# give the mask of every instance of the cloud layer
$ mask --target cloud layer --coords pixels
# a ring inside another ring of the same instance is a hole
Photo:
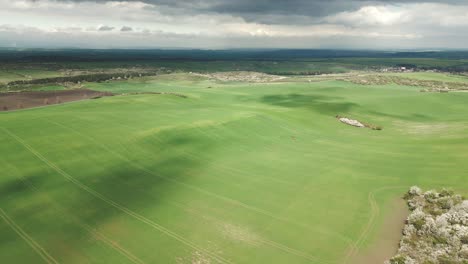
[[[303,0],[276,1],[270,0],[199,0],[189,1],[165,0],[114,1],[0,0],[0,46],[37,47],[127,48],[156,48],[160,47],[177,48],[354,48],[370,49],[429,48],[466,48],[465,44],[468,40],[468,5],[467,1],[395,0],[378,1],[356,0],[337,0],[325,1]]]

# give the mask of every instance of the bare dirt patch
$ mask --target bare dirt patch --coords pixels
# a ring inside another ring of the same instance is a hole
[[[225,223],[220,226],[223,234],[231,240],[243,242],[249,245],[259,245],[261,240],[260,237],[246,228],[239,226],[226,223]]]
[[[211,259],[202,253],[198,251],[194,251],[191,256],[183,258],[182,257],[176,258],[176,263],[179,264],[210,264],[212,263]]]
[[[381,226],[382,226],[381,230],[377,233],[375,242],[373,244],[350,260],[350,263],[361,264],[368,264],[383,263],[394,255],[398,251],[399,241],[401,238],[401,231],[404,226],[406,218],[408,214],[408,210],[404,200],[399,198],[391,202],[390,207],[391,207]]]
[[[367,123],[357,120],[345,117],[343,117],[339,115],[337,115],[336,118],[341,122],[347,125],[348,125],[360,128],[368,128],[374,130],[381,130],[384,129],[380,126],[375,125]]]
[[[51,105],[81,100],[93,99],[105,96],[112,96],[113,94],[109,92],[102,92],[85,89],[73,89],[71,90],[47,91],[12,92],[6,93],[0,93],[0,111],[7,111],[30,108]]]
[[[412,135],[426,136],[433,135],[438,135],[446,137],[450,135],[455,132],[459,132],[464,130],[468,127],[468,123],[423,123],[413,122],[395,121],[393,123],[395,128],[404,133]]]

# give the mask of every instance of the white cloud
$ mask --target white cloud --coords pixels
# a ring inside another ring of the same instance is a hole
[[[449,27],[468,26],[468,5],[452,5],[442,4],[427,3],[423,4],[416,4],[408,5],[408,8],[412,10],[412,23],[423,24],[421,25]]]
[[[343,12],[324,18],[324,21],[331,23],[346,24],[356,26],[379,26],[386,27],[393,26],[406,27],[414,25],[425,25],[434,27],[447,26],[455,26],[468,25],[468,5],[453,5],[433,3],[419,3],[417,4],[383,5],[377,6],[366,6],[354,11],[349,11]]]
[[[198,47],[217,47],[221,46],[242,47],[270,47],[282,45],[286,47],[315,47],[324,44],[341,46],[345,49],[349,43],[360,43],[363,48],[374,48],[376,44],[391,47],[407,45],[409,47],[426,46],[432,43],[449,47],[456,45],[463,47],[463,43],[453,41],[455,35],[457,40],[468,40],[468,32],[460,29],[468,25],[468,5],[430,4],[426,3],[364,6],[357,10],[343,12],[322,18],[302,15],[266,14],[262,17],[267,21],[277,21],[278,23],[247,22],[243,17],[234,14],[213,12],[195,13],[172,6],[157,5],[136,1],[109,1],[105,2],[85,1],[78,2],[47,0],[30,1],[26,0],[13,1],[9,0],[0,0],[0,32],[3,32],[4,43],[15,43],[20,34],[27,32],[32,35],[27,38],[31,44],[39,43],[47,43],[47,39],[63,44],[109,46],[114,45],[144,46],[151,42],[152,47],[165,46],[184,46],[189,44]],[[76,39],[95,39],[95,42],[84,43]],[[300,23],[284,22],[289,18]],[[293,43],[291,39],[298,41]]]
[[[407,23],[411,19],[411,15],[409,11],[400,7],[378,6],[365,6],[356,11],[350,12],[350,11],[338,13],[338,14],[325,18],[326,21],[333,23],[340,23],[356,25],[372,25],[391,26],[391,25]]]

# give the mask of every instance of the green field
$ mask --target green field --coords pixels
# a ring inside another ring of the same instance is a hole
[[[184,98],[171,94],[122,95],[34,109],[0,113],[0,260],[7,263],[343,263],[376,241],[385,217],[392,213],[389,205],[414,184],[426,189],[449,187],[467,196],[468,146],[468,93],[420,93],[418,87],[358,85],[342,81],[254,83],[219,82],[185,74],[174,74],[119,82],[86,84],[86,88],[117,93],[148,92],[172,92],[188,96]],[[355,128],[338,122],[335,115],[342,115],[384,127],[381,131]],[[442,76],[430,75],[438,81]],[[425,74],[414,78],[428,78]]]

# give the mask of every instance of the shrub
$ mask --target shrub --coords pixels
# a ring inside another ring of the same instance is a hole
[[[406,193],[405,197],[412,211],[408,217],[403,232],[403,237],[400,242],[400,246],[397,255],[385,264],[414,264],[418,263],[427,264],[468,264],[468,201],[463,199],[460,195],[455,195],[453,191],[444,189],[439,193],[432,191],[422,193],[418,187],[413,187]]]
[[[441,264],[460,264],[460,262],[453,260],[449,257],[447,256],[442,256],[438,258],[438,263]]]
[[[452,190],[443,188],[439,194],[442,197],[450,197],[454,195],[454,191]]]
[[[418,230],[421,230],[425,223],[425,219],[421,218],[423,219],[418,219],[412,222],[413,226]]]
[[[460,240],[462,244],[464,244],[468,245],[468,235],[463,235],[465,236],[460,237]]]
[[[411,197],[412,197],[416,195],[420,195],[422,194],[422,190],[418,187],[416,186],[412,186],[408,192],[406,193]]]
[[[432,191],[428,191],[424,193],[424,197],[426,200],[426,201],[431,203],[435,201],[438,197],[438,195],[435,191],[431,190]]]
[[[393,257],[390,261],[390,264],[405,264],[406,262],[406,257],[402,256],[397,256]]]
[[[443,214],[444,212],[445,211],[438,209],[440,208],[434,207],[430,207],[432,208],[428,208],[427,211],[430,214],[434,216],[438,216]]]
[[[441,208],[446,210],[450,209],[453,205],[453,201],[450,197],[446,196],[446,197],[441,198],[437,200],[437,205]]]
[[[442,244],[447,244],[447,239],[441,236],[434,235],[432,238],[432,243],[433,245]]]

